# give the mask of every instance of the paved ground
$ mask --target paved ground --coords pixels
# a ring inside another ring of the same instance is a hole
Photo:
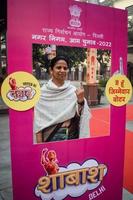
[[[12,198],[12,191],[11,174],[11,170],[10,153],[10,142],[9,133],[8,118],[8,114],[0,114],[0,200],[11,200]]]
[[[9,128],[8,123],[9,119],[8,118],[8,114],[0,114],[0,200],[12,200],[12,191],[11,174],[11,170],[10,153],[10,145]],[[133,200],[133,194],[129,193],[127,190],[123,189],[123,200]],[[130,129],[133,133],[133,123],[128,122],[127,125],[128,129]],[[99,108],[104,105],[105,107],[106,105],[106,101],[105,103],[103,98],[102,104],[99,107]],[[130,103],[132,103],[131,101]]]

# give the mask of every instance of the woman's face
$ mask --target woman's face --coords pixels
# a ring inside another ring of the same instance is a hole
[[[64,60],[60,60],[58,61],[57,61],[53,68],[54,69],[51,69],[52,78],[53,82],[54,82],[57,83],[55,82],[63,84],[66,79],[68,72],[68,68],[67,64]]]

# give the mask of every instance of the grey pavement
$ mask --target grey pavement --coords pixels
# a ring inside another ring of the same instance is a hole
[[[5,113],[1,114],[0,115],[0,200],[12,200],[12,190],[11,173],[11,167],[10,150],[10,144],[9,127],[9,119],[8,114],[3,114]]]
[[[133,132],[133,120],[129,120],[131,121],[127,121],[126,124],[126,129],[128,129],[128,130]]]
[[[11,166],[10,149],[10,143],[9,126],[9,118],[8,113],[4,112],[2,113],[4,114],[0,114],[0,200],[12,200],[12,189],[11,172]],[[123,200],[133,200],[133,194],[129,193],[127,190],[123,189]],[[99,107],[104,106],[108,106],[108,103],[107,103],[105,98],[103,96],[103,100],[101,105],[99,105]],[[128,128],[129,129],[133,131],[133,123],[128,122],[127,126]],[[130,103],[132,103],[131,101]]]

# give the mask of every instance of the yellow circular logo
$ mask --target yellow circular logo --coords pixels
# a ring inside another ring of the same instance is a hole
[[[110,78],[106,85],[105,92],[107,98],[110,103],[115,106],[122,106],[126,104],[127,104],[130,99],[132,95],[132,86],[130,82],[126,76],[125,75],[117,74],[119,75],[115,75]]]
[[[40,97],[40,86],[38,80],[31,74],[27,72],[19,71],[20,72],[15,72],[9,75],[6,78],[3,83],[1,89],[1,93],[3,100],[8,107],[18,111],[23,111],[27,110],[31,108],[36,104]]]

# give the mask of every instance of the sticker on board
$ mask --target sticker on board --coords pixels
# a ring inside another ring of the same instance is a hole
[[[131,98],[132,94],[132,86],[130,82],[126,76],[124,75],[119,74],[112,76],[107,83],[105,91],[106,92],[106,96],[108,100],[112,105],[120,107],[118,106],[121,106],[126,105]]]
[[[39,83],[35,77],[31,74],[27,72],[20,71],[11,74],[5,79],[2,85],[1,92],[3,100],[8,107],[18,111],[23,111],[27,110],[31,108],[36,104],[40,97],[40,87]]]
[[[41,164],[44,170],[44,172],[43,176],[38,179],[38,182],[35,188],[35,195],[41,199],[42,200],[52,200],[50,199],[58,200],[56,199],[61,200],[65,199],[68,195],[74,198],[82,196],[87,190],[91,191],[97,188],[97,193],[95,193],[95,198],[100,194],[105,192],[105,187],[101,184],[107,174],[108,169],[106,165],[101,163],[98,163],[97,160],[93,159],[89,159],[85,161],[84,161],[81,166],[79,163],[75,162],[70,163],[68,166],[59,166],[56,152],[53,150],[49,150],[45,147],[42,151],[41,156]],[[90,191],[89,198],[90,200],[93,199],[94,193]]]

